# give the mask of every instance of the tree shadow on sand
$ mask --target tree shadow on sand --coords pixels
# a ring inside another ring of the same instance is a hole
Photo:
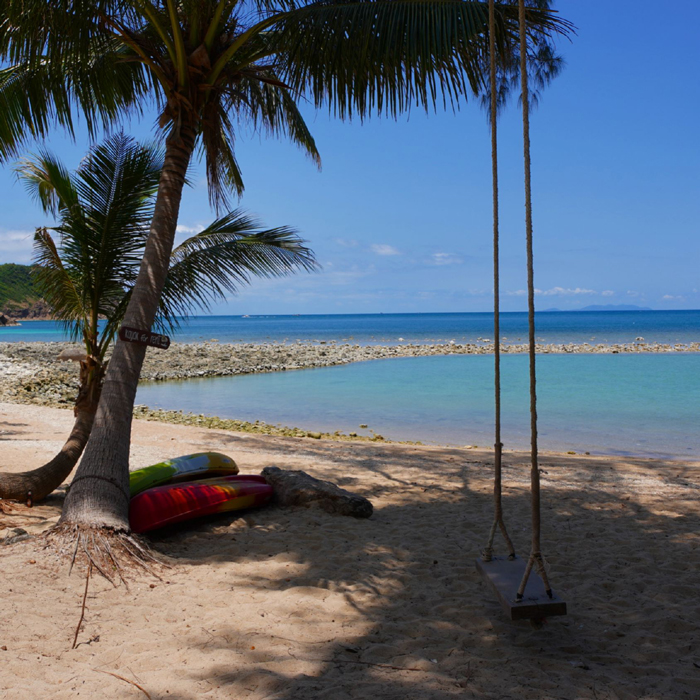
[[[698,549],[700,482],[697,470],[680,463],[664,469],[643,460],[627,460],[624,472],[602,460],[556,457],[543,456],[543,541],[554,587],[568,602],[569,616],[550,619],[541,631],[526,623],[509,623],[473,567],[492,518],[488,457],[446,448],[412,454],[410,448],[354,447],[350,456],[340,446],[329,460],[327,448],[281,441],[277,450],[266,439],[265,450],[277,453],[279,467],[289,455],[320,458],[314,474],[354,489],[380,503],[371,520],[358,521],[315,511],[272,508],[205,521],[194,527],[172,529],[153,537],[154,546],[195,574],[199,564],[241,566],[231,582],[230,605],[221,607],[215,628],[192,631],[186,639],[200,670],[183,672],[190,681],[204,682],[227,697],[285,700],[362,698],[443,700],[449,698],[623,698],[696,697],[700,689],[700,659],[697,655],[699,602],[695,580],[700,563]],[[529,543],[528,475],[524,457],[506,455],[504,501],[510,529],[519,552],[527,553]],[[653,501],[653,508],[640,504],[639,492],[655,484],[673,490],[673,502]],[[238,616],[237,607],[255,606],[259,622]],[[167,696],[189,700],[188,694]]]

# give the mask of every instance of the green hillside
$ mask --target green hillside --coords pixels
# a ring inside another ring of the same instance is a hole
[[[19,305],[23,305],[37,301],[39,296],[34,289],[31,278],[31,267],[27,265],[11,264],[0,264],[0,310],[4,308],[7,304],[13,302]]]

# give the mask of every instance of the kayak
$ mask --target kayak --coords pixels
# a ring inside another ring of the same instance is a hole
[[[233,459],[220,453],[212,452],[204,452],[178,457],[134,471],[130,473],[130,494],[132,498],[138,494],[153,487],[180,481],[188,481],[202,477],[209,477],[238,474],[239,470]]]
[[[132,498],[130,505],[130,525],[133,532],[142,533],[176,523],[208,515],[243,509],[263,505],[269,501],[273,493],[273,489],[262,476],[252,475],[231,475],[177,484],[170,484],[149,489]]]

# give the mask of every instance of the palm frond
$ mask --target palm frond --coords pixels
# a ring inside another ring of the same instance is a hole
[[[395,116],[415,105],[429,109],[441,104],[455,106],[471,92],[478,94],[485,84],[483,55],[487,44],[487,12],[485,3],[460,0],[352,0],[348,2],[333,0],[319,0],[286,13],[272,29],[281,78],[294,92],[310,94],[317,107],[325,103],[338,117],[367,116],[373,111]],[[551,12],[534,7],[527,10],[531,35],[546,36],[571,32],[571,25]],[[499,17],[500,46],[510,46],[517,35],[517,8],[507,3],[498,5]]]
[[[228,193],[232,191],[241,196],[244,190],[244,185],[241,172],[234,151],[236,135],[228,113],[220,101],[211,100],[206,104],[201,125],[201,142],[205,157],[207,179],[210,203],[218,211],[229,203]]]
[[[543,91],[562,71],[566,63],[553,44],[551,32],[538,31],[534,26],[531,31],[528,52],[528,76],[530,88],[529,95],[531,108],[535,108],[538,104]],[[498,60],[497,71],[497,108],[500,113],[512,95],[517,93],[519,105],[522,99],[520,92],[520,48],[517,36],[505,35],[501,34],[498,38],[510,42],[497,53]],[[481,105],[490,120],[490,86],[486,85],[479,95]],[[551,0],[529,0],[528,7],[549,11],[552,4]],[[573,26],[567,24],[566,37],[574,32]],[[515,7],[517,0],[508,0],[508,5]],[[488,60],[488,55],[484,54],[484,65]]]
[[[0,73],[0,160],[16,156],[27,142],[45,137],[55,127],[63,128],[72,138],[76,111],[81,114],[90,135],[94,136],[99,129],[108,130],[128,112],[140,114],[149,101],[156,97],[151,77],[139,63],[133,61],[133,51],[104,29],[98,14],[89,13],[88,2],[49,3],[38,0],[23,2],[7,0],[0,4],[0,53],[6,62]],[[15,26],[17,6],[26,6],[26,16]],[[85,26],[81,29],[75,13],[86,13]],[[34,31],[26,31],[33,15],[37,15],[37,25]],[[49,32],[46,26],[47,16],[58,22]],[[67,7],[63,5],[81,5],[79,9]],[[55,40],[55,34],[60,34],[60,41]],[[70,31],[64,26],[70,22]]]
[[[47,300],[60,318],[77,324],[73,332],[96,339],[99,317],[111,319],[102,332],[102,345],[106,348],[118,328],[125,295],[135,282],[148,232],[163,161],[163,149],[153,146],[143,146],[120,132],[93,148],[72,177],[56,158],[47,153],[26,162],[20,167],[19,175],[60,217],[60,224],[54,227],[60,238],[58,247],[47,233],[37,234],[35,245],[38,280],[46,290]]]
[[[15,168],[16,175],[24,184],[26,189],[30,196],[38,201],[45,213],[56,215],[63,211],[70,210],[79,205],[79,198],[71,175],[62,163],[55,156],[43,149],[38,155],[21,160]]]
[[[54,316],[62,322],[72,339],[83,337],[89,328],[90,311],[85,304],[85,296],[80,286],[80,280],[76,281],[64,265],[54,241],[46,227],[35,230],[33,252],[33,279],[39,293],[51,308]]]
[[[124,295],[124,287],[135,280],[149,228],[154,200],[162,168],[163,150],[154,146],[145,147],[123,134],[116,134],[92,150],[77,170],[75,180],[81,203],[80,222],[69,216],[63,224],[64,229],[70,227],[74,235],[64,240],[64,252],[69,258],[81,260],[81,267],[90,269],[95,298],[100,300],[99,313],[109,316],[111,310]]]
[[[236,114],[238,122],[247,124],[270,135],[287,137],[304,151],[320,167],[321,160],[315,141],[288,87],[280,80],[271,66],[255,66],[242,70],[240,81],[224,95],[223,102],[225,110]]]
[[[294,229],[287,226],[262,230],[259,222],[238,209],[218,219],[203,231],[189,238],[174,250],[171,257],[171,264],[161,300],[159,322],[162,327],[172,329],[178,326],[178,317],[186,317],[197,309],[209,309],[212,302],[226,299],[226,292],[235,293],[239,287],[249,283],[252,277],[278,277],[300,270],[311,272],[318,267],[313,254]]]

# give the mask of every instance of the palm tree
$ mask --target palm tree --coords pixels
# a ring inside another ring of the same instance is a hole
[[[35,281],[42,296],[49,303],[56,318],[63,322],[73,339],[83,342],[85,353],[80,362],[80,386],[74,410],[76,418],[70,437],[56,457],[41,468],[21,474],[0,474],[0,498],[42,500],[69,475],[82,452],[91,431],[107,364],[106,355],[114,342],[130,300],[147,237],[163,159],[162,149],[141,145],[120,133],[92,149],[73,175],[49,152],[20,163],[18,174],[45,211],[61,221],[54,227],[36,229],[34,240]],[[269,277],[290,273],[296,269],[311,270],[315,266],[313,254],[289,227],[262,230],[257,222],[237,209],[220,217],[201,232],[187,239],[173,250],[155,324],[166,330],[175,330],[181,319],[196,309],[206,308],[255,276]]]
[[[479,93],[487,80],[488,14],[484,3],[471,0],[136,0],[5,0],[0,9],[0,55],[8,67],[0,71],[0,155],[15,153],[28,136],[43,135],[56,122],[71,130],[75,111],[79,108],[91,133],[128,115],[140,114],[151,103],[159,108],[159,126],[165,138],[165,157],[143,259],[124,318],[125,325],[149,330],[155,319],[166,278],[186,172],[197,146],[204,154],[212,202],[221,206],[228,192],[241,192],[244,183],[233,151],[237,124],[243,122],[270,133],[287,136],[316,160],[317,148],[295,102],[302,97],[344,119],[380,113],[396,116],[412,107],[456,106],[471,92]],[[117,342],[106,377],[91,437],[61,516],[65,532],[103,528],[128,533],[128,460],[132,407],[145,350],[137,345]],[[557,32],[568,33],[570,25],[534,3],[527,14],[529,36],[541,43]],[[498,48],[503,52],[513,52],[518,30],[517,8],[508,0],[497,6]]]

